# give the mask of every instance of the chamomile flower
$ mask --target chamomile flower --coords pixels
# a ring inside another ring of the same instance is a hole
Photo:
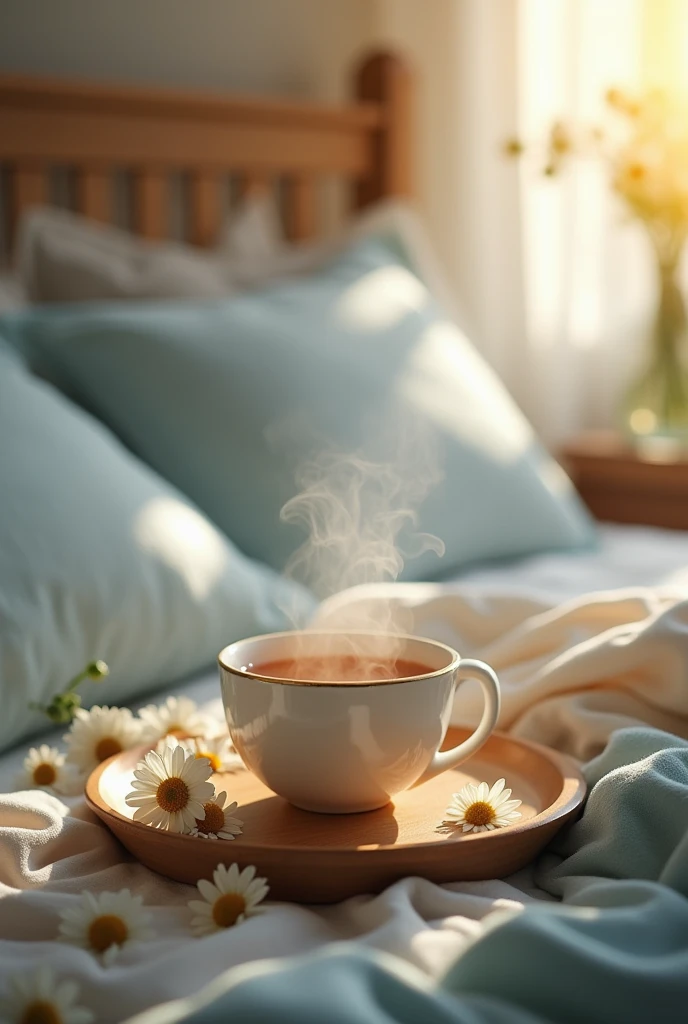
[[[233,772],[245,768],[243,761],[234,748],[232,742],[226,733],[210,737],[197,737],[181,741],[182,746],[197,757],[206,757],[210,762],[214,772],[219,773]]]
[[[191,923],[191,929],[196,936],[203,936],[239,924],[246,918],[259,912],[257,906],[265,897],[269,890],[266,879],[255,877],[256,867],[249,866],[240,871],[237,864],[233,863],[229,868],[219,864],[213,875],[213,883],[202,878],[197,884],[203,900],[191,900],[188,905],[194,914]]]
[[[151,704],[141,709],[139,713],[146,739],[153,741],[167,736],[188,737],[202,736],[214,725],[206,715],[199,711],[196,703],[191,698],[170,696],[160,705]]]
[[[40,788],[51,789],[58,793],[65,795],[73,794],[81,787],[81,783],[73,767],[65,764],[66,758],[57,748],[43,744],[37,748],[31,747],[23,763],[23,771],[17,778],[16,783],[18,788]]]
[[[204,804],[204,817],[196,820],[195,826],[191,831],[191,835],[212,839],[218,839],[233,840],[235,836],[242,834],[243,821],[232,816],[238,805],[235,801],[225,807],[227,793],[221,792],[212,799]]]
[[[90,710],[76,709],[74,721],[65,737],[68,746],[67,761],[74,764],[85,773],[91,772],[97,765],[111,756],[142,742],[140,724],[134,717],[129,709],[103,706],[94,706]]]
[[[511,824],[523,816],[517,809],[521,804],[522,800],[510,800],[512,789],[505,789],[505,779],[501,778],[490,789],[485,781],[477,785],[469,783],[458,793],[453,794],[452,801],[446,812],[446,820],[462,826],[463,833],[488,831]]]
[[[0,1001],[0,1019],[16,1024],[90,1024],[96,1019],[92,1012],[76,1003],[80,990],[75,982],[67,980],[57,981],[54,971],[47,964],[41,964],[36,971],[17,975],[9,974],[7,980],[7,996]]]
[[[124,797],[127,804],[135,809],[133,819],[158,828],[180,833],[188,832],[196,826],[196,819],[203,819],[205,814],[204,804],[212,799],[214,792],[213,784],[207,781],[213,772],[209,760],[187,753],[181,745],[169,746],[161,753],[150,751],[138,765],[134,773],[133,789]]]
[[[104,892],[97,895],[87,891],[82,893],[79,905],[62,911],[59,929],[59,939],[86,949],[101,957],[104,965],[111,965],[125,946],[150,939],[154,934],[150,926],[150,914],[142,908],[142,897],[132,895],[128,888],[116,893]]]

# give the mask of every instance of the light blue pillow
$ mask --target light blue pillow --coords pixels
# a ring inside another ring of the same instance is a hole
[[[295,493],[298,468],[318,451],[357,452],[363,459],[401,464],[402,486],[389,474],[370,474],[362,499],[361,526],[368,547],[362,558],[348,549],[346,537],[328,537],[334,562],[340,561],[321,590],[376,577],[375,553],[391,569],[385,533],[390,523],[379,512],[386,497],[400,508],[417,500],[433,475],[441,476],[420,505],[417,529],[441,538],[447,549],[442,560],[430,549],[406,563],[402,579],[433,577],[482,560],[585,545],[593,538],[591,523],[566,476],[539,443],[501,384],[456,326],[446,318],[391,238],[365,239],[314,276],[220,302],[99,305],[17,314],[10,325],[17,345],[24,346],[46,374],[107,423],[143,459],[192,498],[245,553],[280,570],[305,536],[297,525],[280,521],[280,507]],[[341,486],[354,487],[358,475],[350,467],[341,473]],[[398,537],[403,548],[415,547],[408,522]],[[338,526],[351,530],[350,509]]]
[[[124,704],[131,698],[211,664],[219,649],[236,638],[290,626],[286,608],[307,615],[313,602],[298,586],[281,580],[270,569],[247,560],[187,499],[128,453],[107,428],[73,405],[53,387],[34,378],[0,343],[0,701],[0,749],[49,724],[46,718],[27,709],[28,701],[45,702],[88,662],[99,657],[109,664],[112,674],[103,682],[82,687],[87,702]]]

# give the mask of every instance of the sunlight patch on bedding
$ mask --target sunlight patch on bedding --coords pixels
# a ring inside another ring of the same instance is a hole
[[[542,463],[538,466],[538,473],[545,487],[555,496],[561,496],[572,493],[574,489],[570,479],[560,465],[552,459],[543,457]]]
[[[411,312],[420,310],[427,303],[429,296],[428,289],[411,273],[401,266],[385,266],[368,273],[345,290],[336,306],[335,313],[344,326],[350,329],[371,330],[384,330],[389,329]]]
[[[482,361],[458,327],[450,322],[437,322],[428,327],[417,343],[405,372],[398,381],[398,388],[406,399],[417,406],[443,430],[504,463],[514,461],[524,454],[533,439],[532,430],[505,390]]]
[[[180,501],[170,498],[155,498],[145,505],[134,522],[134,535],[139,544],[160,559],[183,578],[192,594],[199,599],[206,597],[223,574],[228,560],[227,548],[218,532],[197,512]]]

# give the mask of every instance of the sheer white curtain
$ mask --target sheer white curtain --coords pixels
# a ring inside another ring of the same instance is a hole
[[[552,120],[598,122],[604,112],[604,93],[611,85],[637,89],[649,84],[688,84],[688,0],[431,0],[380,0],[378,40],[408,51],[419,73],[419,147],[417,157],[421,203],[456,292],[468,330],[546,440],[555,443],[584,427],[612,425],[616,400],[638,363],[654,297],[653,267],[641,228],[627,221],[607,190],[603,168],[591,161],[574,163],[563,176],[546,180],[527,159],[516,165],[500,155],[503,141],[514,134],[533,140],[544,135]]]
[[[546,181],[526,159],[519,168],[525,317],[521,342],[528,365],[534,368],[524,400],[547,437],[563,437],[584,426],[609,424],[617,400],[637,361],[652,300],[654,281],[649,249],[638,226],[627,222],[607,190],[603,166],[593,161],[575,161],[562,175]],[[610,86],[638,87],[641,81],[644,21],[642,0],[520,0],[518,7],[518,132],[526,139],[542,136],[554,119],[597,124],[604,113],[604,94]]]

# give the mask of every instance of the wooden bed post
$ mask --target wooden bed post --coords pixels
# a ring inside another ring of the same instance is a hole
[[[413,132],[412,115],[412,73],[404,60],[391,53],[377,52],[367,57],[358,68],[355,78],[355,91],[357,99],[375,103],[379,106],[382,117],[381,126],[371,134],[370,143],[372,149],[369,172],[355,185],[354,204],[357,209],[386,197],[407,197],[413,194],[412,151]]]

